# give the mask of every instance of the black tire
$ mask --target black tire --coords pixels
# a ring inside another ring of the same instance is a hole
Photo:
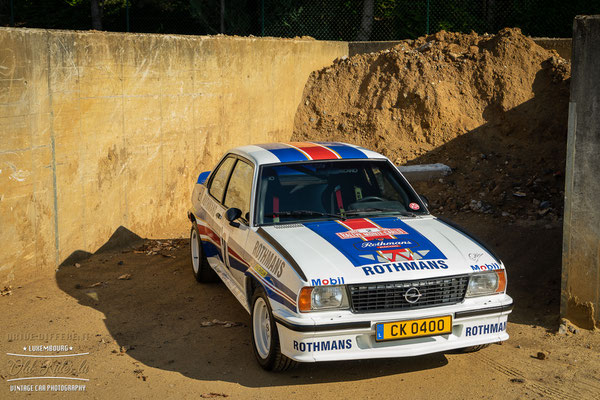
[[[218,282],[219,277],[209,264],[203,249],[197,225],[193,223],[190,234],[190,256],[192,271],[197,281],[203,283]],[[197,248],[197,254],[194,254],[194,241],[196,242]],[[195,263],[198,263],[196,269]]]
[[[464,353],[469,353],[476,352],[489,346],[490,345],[489,343],[487,344],[479,345],[467,347],[465,348],[459,349],[459,352]]]
[[[268,371],[284,371],[296,366],[297,362],[287,357],[281,353],[281,349],[279,337],[277,329],[268,298],[263,288],[259,286],[254,291],[251,302],[251,322],[250,326],[251,330],[252,342],[253,351],[258,362],[262,368]],[[257,341],[255,337],[255,315],[256,303],[261,299],[266,305],[270,327],[270,344],[267,355],[264,358],[260,353],[257,347]]]

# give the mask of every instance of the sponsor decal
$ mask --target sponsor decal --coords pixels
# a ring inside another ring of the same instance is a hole
[[[380,239],[382,240],[370,241],[364,241],[354,244],[354,247],[358,250],[371,250],[378,251],[376,250],[397,249],[405,249],[418,246],[418,243],[411,240],[388,240]]]
[[[215,213],[216,212],[217,204],[209,194],[205,191],[204,197],[202,200],[201,206],[203,209],[207,214],[208,215],[212,217]]]
[[[338,278],[318,279],[312,279],[311,281],[311,285],[314,286],[329,285],[333,285],[344,284],[344,278],[342,277],[336,277]]]
[[[473,262],[477,263],[480,258],[483,254],[484,253],[469,253],[468,256]]]
[[[490,263],[492,264],[474,265],[472,265],[470,266],[472,270],[477,271],[494,270],[503,269],[499,264],[495,263]]]
[[[480,325],[471,327],[466,327],[465,336],[470,336],[483,335],[492,333],[496,333],[500,332],[505,331],[506,327],[506,321],[504,322],[496,323],[484,325]]]
[[[254,265],[254,269],[260,276],[265,277],[269,274],[268,273],[264,268],[263,269],[260,265],[256,264]]]
[[[316,233],[337,249],[356,267],[370,266],[377,263],[397,263],[397,262],[446,259],[445,255],[430,241],[416,230],[397,217],[384,217],[382,218],[358,218],[339,221],[308,222],[303,225]]]
[[[397,272],[422,270],[441,269],[447,269],[448,267],[445,260],[428,260],[424,261],[415,261],[392,263],[370,266],[363,266],[362,269],[366,276],[380,274]]]
[[[362,229],[350,230],[345,232],[341,232],[335,233],[342,239],[353,239],[358,238],[370,240],[371,239],[396,235],[404,235],[408,233],[402,229],[398,228],[364,228]]]
[[[420,208],[419,204],[413,202],[409,204],[409,208],[416,211],[420,209]]]
[[[282,272],[285,266],[285,262],[267,247],[258,241],[257,241],[253,249],[253,255],[256,260],[265,268],[273,274],[279,278],[282,274]]]
[[[302,352],[332,351],[333,350],[348,350],[352,348],[352,339],[342,339],[340,340],[329,340],[314,342],[299,342],[295,340],[293,342],[293,346],[294,350]]]

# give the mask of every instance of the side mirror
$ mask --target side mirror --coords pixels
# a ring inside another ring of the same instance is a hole
[[[424,195],[419,195],[419,197],[424,204],[426,208],[429,208],[429,203],[428,198]]]
[[[240,209],[231,207],[227,210],[225,216],[231,226],[238,227],[241,225],[237,222],[234,221],[238,219],[242,216],[242,212]]]

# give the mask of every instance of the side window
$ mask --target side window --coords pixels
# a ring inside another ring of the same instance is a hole
[[[242,217],[248,222],[249,216],[253,176],[253,167],[249,164],[242,161],[238,161],[232,174],[227,190],[224,203],[227,208],[235,207],[242,211]]]
[[[217,201],[222,202],[223,198],[223,195],[231,169],[235,161],[235,158],[229,157],[222,162],[214,173],[214,177],[211,182],[209,192]]]

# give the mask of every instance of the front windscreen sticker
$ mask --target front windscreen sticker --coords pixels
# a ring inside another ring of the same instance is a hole
[[[420,209],[420,206],[416,203],[413,202],[409,204],[409,208],[411,208],[411,209],[416,211]]]

